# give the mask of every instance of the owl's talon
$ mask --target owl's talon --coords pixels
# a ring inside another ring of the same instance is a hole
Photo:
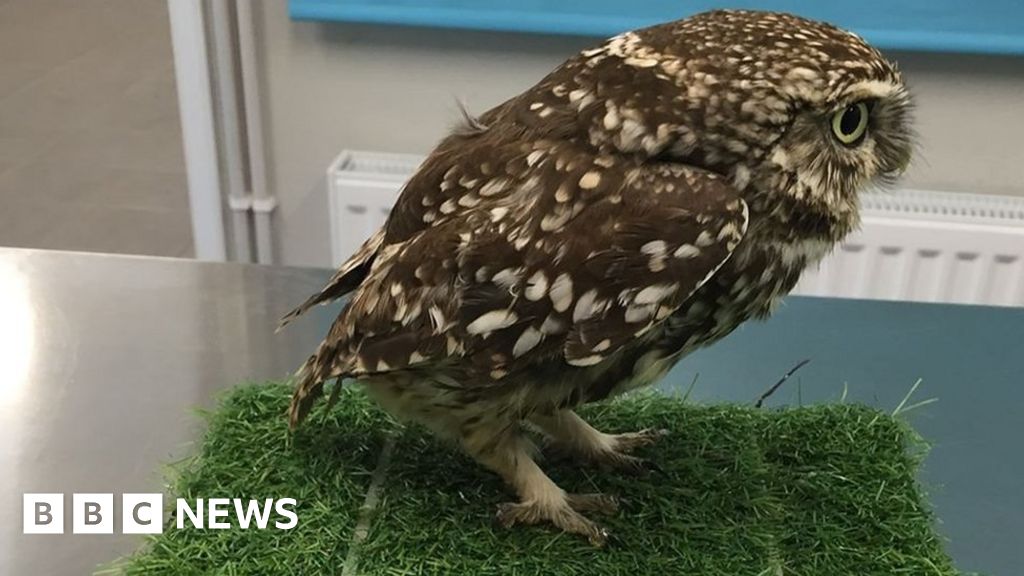
[[[669,430],[663,429],[649,428],[634,432],[611,435],[616,451],[628,454],[638,448],[652,445],[669,434]]]
[[[651,472],[656,473],[660,476],[664,477],[667,476],[667,473],[664,468],[663,468],[653,460],[647,460],[646,463],[647,469]]]
[[[503,528],[507,529],[513,527],[516,523],[524,521],[520,519],[522,513],[516,508],[522,504],[507,502],[498,505],[494,518],[497,524]]]
[[[657,464],[651,460],[617,452],[613,452],[600,456],[598,462],[604,467],[610,469],[638,475],[648,474],[654,472],[663,475],[665,474],[664,470]]]
[[[565,532],[583,536],[594,546],[601,547],[606,544],[609,534],[607,530],[584,516],[574,509],[570,504],[571,498],[568,494],[566,500],[559,505],[542,505],[536,502],[503,503],[499,505],[495,515],[496,522],[503,528],[510,528],[518,524],[533,525],[548,522]],[[599,495],[581,495],[587,497]],[[595,499],[589,503],[594,504]]]
[[[619,499],[614,496],[598,493],[590,493],[588,494],[566,494],[566,499],[569,506],[578,512],[594,512],[607,515],[611,515],[617,513],[619,509]]]

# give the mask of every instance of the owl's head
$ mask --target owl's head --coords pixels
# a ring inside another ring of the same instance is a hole
[[[703,167],[730,177],[756,211],[799,216],[803,223],[831,236],[841,236],[857,225],[857,194],[871,184],[889,182],[904,171],[912,155],[911,100],[898,69],[858,36],[833,26],[786,14],[750,11],[716,11],[620,35],[566,63],[577,91],[566,91],[570,103],[576,97],[577,112],[595,145]]]
[[[711,12],[678,23],[670,32],[676,39],[666,46],[689,52],[692,75],[706,89],[696,90],[686,106],[702,115],[707,138],[692,151],[712,168],[728,173],[758,209],[792,215],[830,235],[842,236],[858,223],[858,193],[873,184],[888,184],[903,172],[911,158],[913,135],[910,125],[911,99],[898,68],[857,35],[830,25],[789,15],[757,12]]]

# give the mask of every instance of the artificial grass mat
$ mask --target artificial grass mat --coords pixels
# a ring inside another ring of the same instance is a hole
[[[514,498],[496,477],[416,426],[403,426],[390,419],[357,389],[345,387],[335,408],[325,415],[322,403],[297,433],[290,437],[283,415],[292,390],[285,384],[265,384],[233,388],[209,416],[209,427],[195,457],[177,466],[171,485],[170,513],[163,534],[150,536],[141,551],[106,568],[106,572],[131,574],[390,574],[577,574],[823,576],[894,574],[957,575],[933,528],[932,519],[913,475],[923,452],[919,439],[904,422],[865,406],[845,404],[769,410],[733,405],[696,406],[674,397],[645,393],[586,408],[581,411],[600,430],[621,431],[650,427],[668,428],[670,435],[639,454],[656,461],[664,471],[637,476],[594,470],[565,461],[541,463],[555,481],[568,491],[613,493],[627,499],[617,516],[592,516],[614,535],[605,549],[592,548],[583,539],[538,527],[497,528],[491,520],[497,504]],[[293,530],[221,530],[175,529],[172,498],[296,498],[299,523]],[[363,506],[372,481],[376,503],[372,510]]]

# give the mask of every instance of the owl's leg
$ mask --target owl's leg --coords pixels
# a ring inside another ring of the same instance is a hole
[[[497,432],[477,429],[473,434],[463,435],[463,444],[469,453],[482,464],[498,473],[518,494],[520,502],[500,504],[496,514],[496,521],[505,528],[518,524],[536,524],[549,522],[564,531],[584,536],[594,545],[603,546],[607,539],[607,531],[584,516],[581,512],[610,512],[616,510],[617,505],[614,499],[600,494],[568,494],[555,484],[538,466],[531,455],[531,444],[524,436],[517,425],[510,425]]]
[[[617,434],[606,434],[592,427],[572,410],[560,410],[550,413],[536,413],[530,416],[529,421],[536,425],[554,441],[557,446],[580,458],[613,468],[634,471],[643,471],[655,466],[648,461],[631,455],[631,452],[640,447],[653,444],[666,435],[668,431],[656,429],[647,429],[636,432]]]

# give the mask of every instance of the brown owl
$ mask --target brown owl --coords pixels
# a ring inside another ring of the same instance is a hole
[[[715,11],[619,35],[570,58],[532,88],[470,121],[440,142],[405,187],[388,220],[332,278],[326,288],[288,315],[286,321],[313,306],[352,294],[321,345],[300,370],[290,412],[291,425],[299,425],[329,379],[356,379],[386,409],[456,441],[475,459],[498,474],[517,492],[520,501],[499,506],[497,517],[503,525],[549,523],[601,545],[607,534],[585,514],[615,510],[616,499],[601,494],[566,494],[537,465],[525,428],[532,427],[584,460],[628,469],[643,464],[629,452],[660,437],[659,431],[605,433],[590,427],[573,408],[655,382],[689,352],[722,338],[748,318],[765,318],[803,272],[858,225],[858,194],[867,186],[899,176],[911,157],[910,98],[898,69],[858,36],[832,26],[786,14],[748,11]]]

